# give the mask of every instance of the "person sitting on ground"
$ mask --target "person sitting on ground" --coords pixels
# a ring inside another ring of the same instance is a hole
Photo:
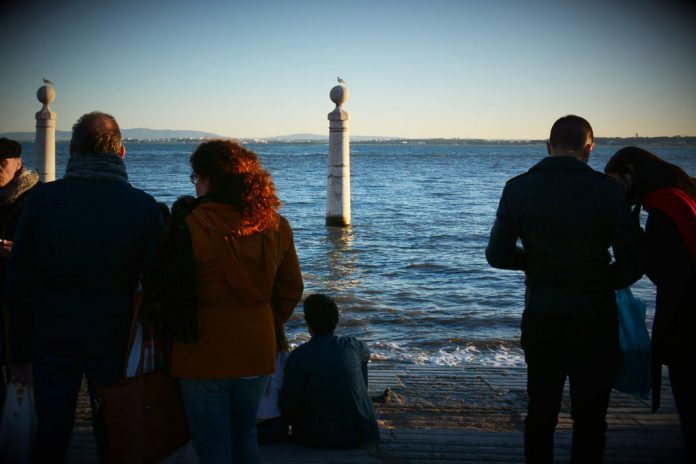
[[[334,300],[322,293],[308,296],[303,304],[305,317],[312,339],[295,349],[289,356],[285,370],[285,380],[281,394],[281,409],[291,424],[293,438],[303,445],[320,448],[341,448],[354,447],[363,443],[379,439],[379,432],[374,411],[367,390],[367,364],[370,354],[366,344],[352,337],[335,336],[334,332],[339,318],[337,306]]]
[[[257,435],[259,444],[264,445],[278,443],[287,439],[288,435],[288,425],[287,420],[280,410],[279,401],[284,379],[284,372],[287,360],[289,356],[289,348],[287,339],[285,334],[284,325],[276,326],[276,367],[259,405],[257,416]]]

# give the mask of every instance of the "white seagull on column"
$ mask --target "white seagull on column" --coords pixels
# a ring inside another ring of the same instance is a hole
[[[345,82],[339,75],[337,78],[338,83],[342,85],[346,84],[345,83]]]

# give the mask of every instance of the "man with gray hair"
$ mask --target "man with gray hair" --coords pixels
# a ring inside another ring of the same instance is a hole
[[[7,270],[6,290],[9,310],[13,375],[17,381],[34,384],[38,426],[35,453],[35,462],[63,462],[72,432],[77,398],[83,375],[87,377],[92,405],[94,431],[99,453],[102,458],[105,447],[104,421],[95,405],[95,388],[110,386],[118,381],[123,368],[133,308],[133,294],[140,281],[147,285],[148,272],[154,264],[156,245],[162,231],[161,217],[155,200],[144,192],[130,186],[124,162],[125,151],[117,122],[112,116],[98,111],[82,116],[73,127],[69,161],[63,179],[38,186],[27,201],[19,224]]]

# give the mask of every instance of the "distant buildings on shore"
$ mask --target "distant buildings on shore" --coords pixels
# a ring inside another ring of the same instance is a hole
[[[394,137],[351,136],[351,144],[395,144],[442,145],[529,145],[544,144],[546,140],[538,139],[516,140],[453,138],[437,138],[417,139]],[[214,138],[231,138],[210,133],[191,131],[161,131],[138,129],[126,129],[122,131],[125,143],[174,143],[191,144]],[[613,146],[696,146],[696,136],[677,136],[639,137],[637,133],[635,137],[598,137],[594,140],[598,145]],[[314,134],[294,134],[296,135],[262,138],[239,138],[240,142],[250,144],[328,144],[328,137]],[[34,142],[35,132],[9,132],[0,133],[0,137],[5,137],[22,142]],[[56,142],[69,142],[71,135],[70,131],[56,131]]]

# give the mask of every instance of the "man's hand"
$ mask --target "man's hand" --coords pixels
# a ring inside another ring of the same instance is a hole
[[[14,364],[10,365],[10,382],[26,385],[33,385],[33,363],[25,363],[23,364]]]
[[[9,240],[3,240],[0,240],[0,258],[6,258],[10,253],[12,249],[12,246],[13,242]]]

